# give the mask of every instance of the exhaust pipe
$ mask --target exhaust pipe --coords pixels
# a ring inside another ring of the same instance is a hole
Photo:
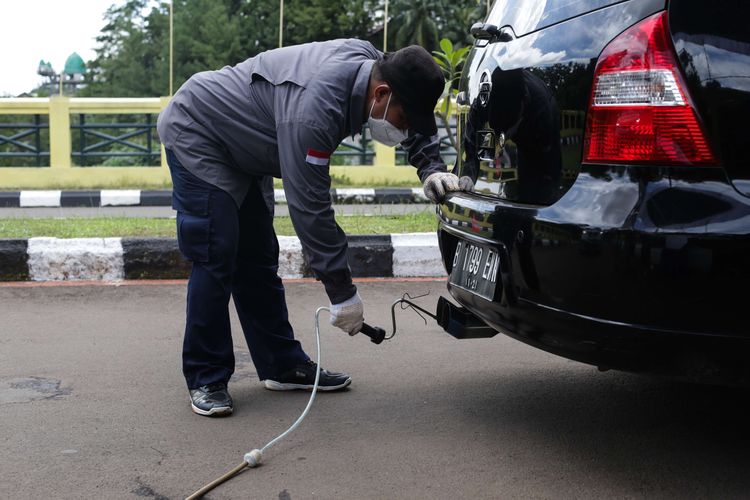
[[[481,338],[488,338],[497,335],[499,332],[489,326],[482,320],[465,308],[457,306],[442,296],[438,298],[436,318],[439,325],[450,335],[458,339]]]

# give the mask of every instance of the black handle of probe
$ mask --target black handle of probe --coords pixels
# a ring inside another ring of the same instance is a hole
[[[383,328],[371,326],[364,322],[360,332],[361,333],[369,337],[373,343],[378,344],[382,343],[385,337],[385,331]]]

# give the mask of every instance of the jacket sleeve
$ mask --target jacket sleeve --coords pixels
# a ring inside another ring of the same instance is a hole
[[[414,133],[401,143],[402,146],[407,152],[410,164],[417,168],[417,174],[422,182],[431,174],[437,172],[446,172],[447,168],[440,155],[440,142],[439,135],[427,136],[416,133]]]
[[[306,253],[313,273],[324,285],[331,303],[340,303],[356,294],[356,288],[353,284],[347,258],[347,237],[335,220],[330,193],[330,179],[328,162],[313,157],[332,153],[338,145],[323,128],[302,121],[277,123],[277,131],[281,176],[292,223]]]

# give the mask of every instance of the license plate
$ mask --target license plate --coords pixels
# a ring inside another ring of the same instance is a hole
[[[459,240],[454,258],[450,281],[453,285],[490,300],[494,300],[499,263],[499,255],[497,251],[487,247]]]

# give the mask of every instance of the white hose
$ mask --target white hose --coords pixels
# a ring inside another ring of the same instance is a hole
[[[307,405],[300,416],[288,429],[278,436],[273,439],[260,449],[254,449],[244,455],[244,459],[249,467],[255,467],[261,462],[263,453],[286,437],[298,427],[308,413],[315,399],[319,382],[321,359],[320,334],[319,315],[321,311],[331,311],[326,307],[320,307],[316,310],[315,317],[315,328],[317,353],[316,374],[313,389]]]
[[[306,407],[298,418],[288,429],[268,443],[261,449],[254,449],[244,455],[244,461],[233,469],[222,476],[207,484],[187,498],[187,500],[192,500],[200,498],[217,486],[230,479],[247,467],[253,468],[261,463],[263,453],[270,448],[282,440],[297,428],[306,416],[311,407],[316,395],[319,382],[321,357],[319,315],[321,311],[331,311],[326,307],[320,307],[316,310],[315,317],[315,327],[317,354],[316,374],[312,392]]]

